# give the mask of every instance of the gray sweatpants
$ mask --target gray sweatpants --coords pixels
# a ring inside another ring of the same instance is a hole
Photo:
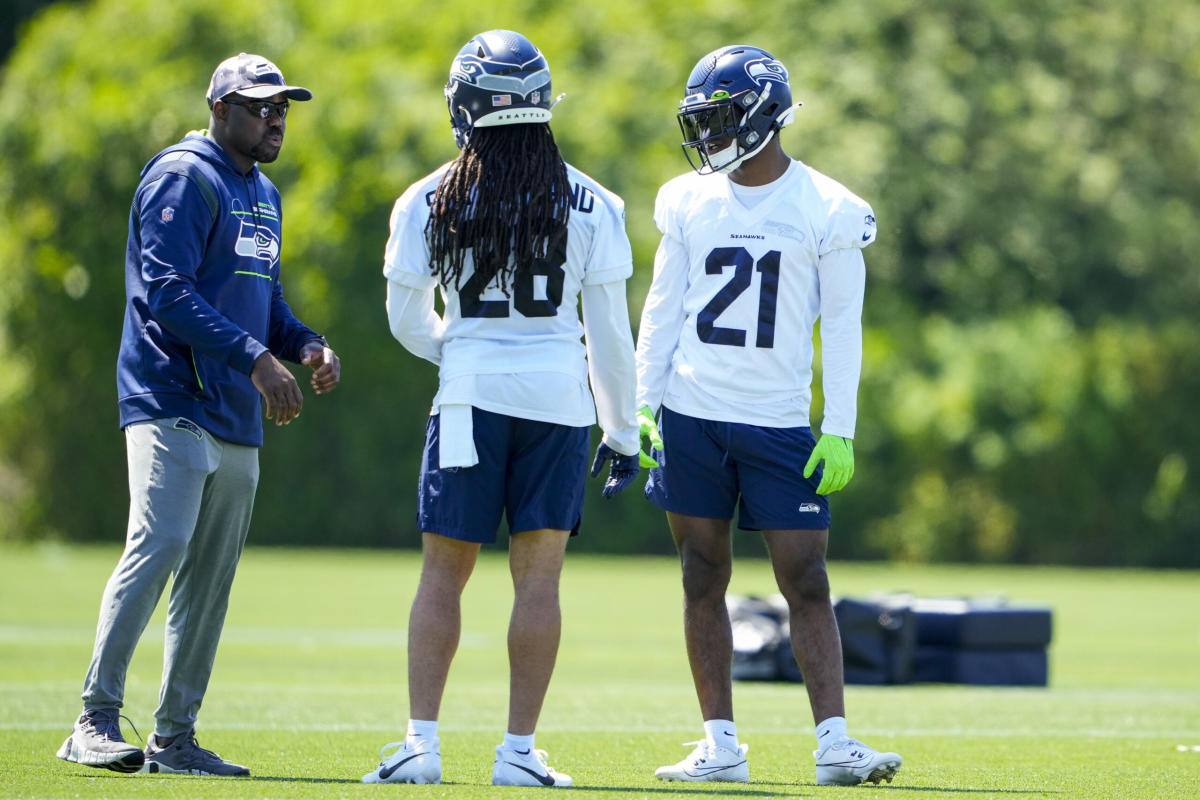
[[[172,418],[129,425],[126,429],[130,509],[125,550],[106,586],[101,605],[93,656],[87,673],[82,697],[85,708],[122,706],[126,672],[135,647],[162,594],[169,576],[175,572],[169,599],[162,682],[155,731],[164,738],[192,730],[209,680],[228,604],[229,593],[248,530],[259,473],[257,448],[221,441],[186,419]]]

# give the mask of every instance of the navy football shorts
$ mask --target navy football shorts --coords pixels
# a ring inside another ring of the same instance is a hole
[[[484,543],[495,542],[502,515],[507,514],[510,534],[539,529],[567,530],[576,535],[581,520],[584,490],[588,467],[589,429],[528,420],[472,408],[474,441],[480,462],[470,468],[439,468],[439,415],[429,417],[419,483],[418,523],[421,530],[464,541]]]
[[[802,472],[816,442],[809,427],[782,428],[706,420],[682,415],[663,406],[659,424],[666,454],[666,466],[651,469],[645,496],[663,510],[684,515],[720,519],[732,519],[735,507],[738,511],[738,527],[744,530],[825,530],[831,525],[828,498],[815,493],[823,472],[819,466],[808,480]]]

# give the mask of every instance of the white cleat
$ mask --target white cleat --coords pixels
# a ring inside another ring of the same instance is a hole
[[[655,772],[655,777],[667,781],[706,782],[749,782],[749,771],[746,756],[748,744],[740,744],[736,750],[714,745],[706,740],[688,743],[684,746],[697,745],[688,757],[674,765],[660,767]]]
[[[865,782],[878,784],[882,779],[891,782],[902,763],[902,758],[896,753],[880,753],[853,738],[845,738],[830,745],[822,752],[813,751],[816,759],[816,775],[818,785],[855,785]]]
[[[546,763],[547,752],[543,750],[520,751],[501,746],[497,746],[492,782],[495,786],[569,787],[573,785],[573,780],[570,776],[557,772]]]
[[[385,745],[380,753],[383,760],[376,769],[362,777],[362,783],[386,783],[441,784],[442,765],[439,748],[439,739],[430,740],[421,740],[410,745],[406,742],[395,742]]]

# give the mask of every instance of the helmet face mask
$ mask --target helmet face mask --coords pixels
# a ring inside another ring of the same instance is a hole
[[[701,174],[728,173],[761,150],[783,126],[792,122],[794,111],[786,70],[780,62],[764,50],[746,46],[733,46],[719,49],[701,59],[689,76],[686,96],[681,102],[677,117],[683,136],[682,147],[690,165]]]
[[[458,147],[464,147],[475,127],[550,122],[552,102],[550,73],[546,60],[535,46],[521,34],[504,30],[494,30],[478,34],[462,47],[452,63],[445,93],[452,128]]]

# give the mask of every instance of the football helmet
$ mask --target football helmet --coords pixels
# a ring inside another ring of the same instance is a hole
[[[792,122],[799,103],[793,104],[787,71],[781,62],[769,53],[757,47],[735,45],[721,48],[706,55],[698,62],[690,74],[677,116],[684,139],[682,146],[690,164],[699,174],[727,173],[761,150],[782,127]]]
[[[492,30],[478,34],[459,50],[451,66],[445,94],[456,144],[462,149],[475,127],[480,127],[547,122],[552,118],[551,77],[547,62],[537,47],[521,34],[506,30]]]

